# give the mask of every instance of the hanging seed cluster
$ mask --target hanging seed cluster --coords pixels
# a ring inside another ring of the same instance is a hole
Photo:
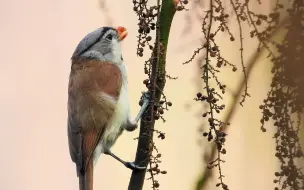
[[[147,0],[133,0],[133,9],[136,14],[137,14],[138,18],[138,38],[137,55],[141,57],[143,56],[144,48],[148,46],[151,51],[153,48],[153,46],[151,42],[152,38],[151,33],[151,31],[156,29],[156,23],[155,21],[157,17],[157,12],[159,8],[158,6],[154,6],[148,7],[147,3],[149,1]]]
[[[208,163],[208,168],[218,168],[219,174],[219,182],[216,186],[226,190],[228,190],[228,185],[223,182],[224,175],[222,174],[221,165],[224,161],[221,157],[222,154],[226,154],[227,151],[224,147],[227,134],[224,130],[229,123],[228,122],[217,119],[221,113],[225,109],[225,105],[220,103],[226,91],[226,85],[219,80],[218,75],[221,69],[228,66],[233,72],[237,72],[237,66],[231,63],[222,56],[219,45],[216,42],[215,36],[220,32],[225,33],[229,36],[231,42],[236,41],[228,26],[229,14],[225,13],[221,0],[214,0],[207,11],[203,19],[202,28],[202,32],[206,41],[203,46],[197,49],[189,60],[182,64],[187,64],[193,61],[196,56],[204,49],[206,52],[205,62],[201,68],[202,72],[202,77],[201,77],[205,84],[204,91],[202,92],[198,92],[194,99],[197,101],[203,102],[208,106],[208,110],[201,115],[208,120],[209,130],[206,132],[202,132],[203,137],[206,137],[208,141],[215,142],[218,154],[216,158]],[[247,92],[247,87],[246,85],[243,101],[244,102],[246,96],[250,96]],[[244,74],[245,76],[244,65],[242,65]],[[216,28],[212,29],[212,26],[217,26]],[[239,11],[240,7],[236,9]],[[215,86],[211,85],[215,84]]]
[[[154,104],[153,109],[153,115],[155,120],[159,120],[160,119],[164,122],[166,121],[163,116],[165,112],[166,111],[169,109],[167,108],[172,106],[172,102],[168,101],[164,93],[162,93],[162,99],[158,102]],[[149,79],[145,79],[144,81],[143,79],[143,83],[149,91],[150,89],[151,91],[152,85]],[[143,103],[142,99],[141,101],[140,99],[139,105],[141,106]],[[166,137],[160,139],[162,139],[162,140]]]
[[[151,177],[148,178],[148,180],[152,180],[152,189],[158,189],[160,187],[160,183],[155,178],[156,175],[165,174],[167,174],[167,171],[159,169],[159,165],[161,162],[160,157],[161,159],[162,154],[160,153],[159,152],[154,142],[149,146],[152,146],[153,150],[157,151],[156,152],[156,156],[152,155],[150,156],[149,163],[150,168],[146,171],[149,172]],[[159,133],[160,134],[164,134],[156,129],[155,132]]]
[[[276,46],[281,56],[271,58],[273,65],[272,71],[273,77],[270,90],[267,97],[264,101],[260,108],[262,111],[263,116],[261,120],[261,130],[266,133],[265,122],[273,119],[276,130],[274,137],[276,144],[276,153],[275,155],[281,163],[280,170],[274,174],[276,178],[274,182],[277,186],[274,190],[285,189],[290,189],[297,190],[304,189],[304,177],[303,170],[296,164],[301,158],[303,161],[303,148],[300,144],[299,132],[301,124],[301,115],[303,114],[304,102],[304,79],[303,75],[304,65],[303,66],[304,60],[303,52],[304,44],[304,15],[303,13],[304,5],[303,1],[294,0],[291,9],[287,9],[291,19],[291,23],[287,26],[288,32],[281,46],[278,43]],[[271,15],[276,15],[275,18],[279,17],[279,12]]]

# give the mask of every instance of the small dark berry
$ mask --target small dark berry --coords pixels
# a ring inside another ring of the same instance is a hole
[[[240,19],[243,21],[247,20],[246,19],[246,17],[242,16],[240,16]]]
[[[226,149],[222,149],[221,153],[224,154],[226,154]]]
[[[276,177],[280,176],[280,173],[279,172],[275,172],[275,176],[278,176]]]
[[[140,27],[138,30],[138,33],[143,33],[143,28]]]
[[[142,57],[143,55],[143,53],[142,52],[138,52],[138,56]]]
[[[261,25],[261,20],[259,18],[256,22],[257,25]]]
[[[228,186],[226,184],[222,184],[222,186],[224,190],[228,190]]]
[[[145,27],[144,31],[146,31],[144,32],[148,34],[150,32],[150,28],[149,27]]]
[[[178,6],[177,9],[177,11],[182,11],[184,8],[182,6]]]
[[[208,141],[211,141],[213,139],[213,135],[209,134],[208,137]]]
[[[158,111],[160,114],[164,114],[164,112],[163,108],[159,107],[158,110]]]
[[[214,51],[218,51],[218,47],[216,46],[215,46],[211,48],[213,52]]]
[[[161,117],[157,114],[155,114],[154,117],[155,120],[157,120]]]
[[[143,82],[143,84],[148,84],[149,83],[149,79],[145,79]]]
[[[157,182],[154,182],[153,186],[156,188],[157,188],[161,185]]]

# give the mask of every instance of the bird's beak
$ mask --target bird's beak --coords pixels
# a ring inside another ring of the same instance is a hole
[[[120,26],[115,29],[117,31],[118,35],[119,41],[122,41],[128,34],[128,32],[127,32],[125,27],[122,27]]]

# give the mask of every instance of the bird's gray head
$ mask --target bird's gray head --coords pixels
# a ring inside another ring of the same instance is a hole
[[[103,61],[110,61],[116,63],[120,63],[122,59],[121,48],[120,43],[127,35],[127,30],[123,27],[111,28],[113,27],[101,27],[90,33],[85,36],[78,45],[73,54],[71,59],[83,58],[96,59]]]

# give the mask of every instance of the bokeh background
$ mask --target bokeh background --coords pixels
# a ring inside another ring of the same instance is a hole
[[[70,58],[78,42],[89,32],[101,26],[108,25],[116,26],[121,25],[128,29],[129,35],[122,44],[123,53],[129,76],[129,85],[132,116],[136,116],[139,109],[138,103],[141,93],[145,89],[142,81],[146,78],[143,72],[144,62],[149,56],[148,51],[143,58],[136,57],[137,18],[133,11],[132,1],[105,1],[102,9],[98,0],[85,1],[81,0],[14,0],[8,1],[0,0],[0,50],[1,54],[0,71],[0,118],[1,122],[0,143],[0,190],[51,190],[55,189],[78,190],[78,183],[75,166],[70,159],[67,140],[67,88],[70,65]],[[194,188],[200,174],[206,168],[202,156],[208,145],[206,141],[201,139],[198,129],[203,123],[199,113],[203,113],[203,106],[193,100],[201,85],[197,60],[187,65],[182,65],[192,54],[193,50],[200,46],[202,36],[200,22],[191,11],[178,12],[174,19],[170,35],[167,59],[167,70],[170,75],[179,77],[179,80],[168,80],[165,90],[168,99],[174,104],[171,110],[165,114],[166,123],[157,122],[157,127],[167,134],[165,141],[157,140],[157,146],[162,154],[161,169],[167,170],[169,174],[157,176],[161,189],[190,190]],[[249,91],[251,98],[247,100],[242,108],[238,106],[232,118],[226,145],[227,153],[224,158],[226,162],[223,167],[225,178],[231,190],[264,190],[273,189],[273,179],[277,164],[274,154],[274,145],[271,130],[267,133],[261,133],[259,121],[261,115],[258,106],[266,95],[270,80],[270,65],[264,55],[254,67],[249,83]],[[116,190],[127,189],[131,171],[110,157],[102,155],[95,169],[94,184],[95,189]],[[126,160],[134,160],[137,141],[132,139],[138,136],[137,130],[131,133],[125,132],[113,148],[113,152]],[[239,65],[239,43],[229,43],[227,36],[223,35],[218,37],[226,58]],[[228,70],[220,76],[230,90],[227,94],[226,102],[228,106],[236,86],[243,78],[240,69],[235,73]],[[245,40],[245,61],[249,61],[257,46],[255,41]],[[264,3],[262,11],[268,11],[272,6],[272,0]],[[210,181],[207,189],[215,189],[215,179]],[[151,189],[150,181],[146,181],[144,189]]]

